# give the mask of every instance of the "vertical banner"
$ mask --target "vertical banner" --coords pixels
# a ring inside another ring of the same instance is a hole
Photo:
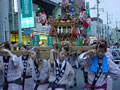
[[[22,12],[23,18],[32,17],[32,0],[22,0]]]
[[[81,43],[80,37],[77,37],[77,45],[80,46],[81,45],[80,41]]]
[[[51,36],[48,36],[48,46],[53,46],[53,40]]]
[[[40,39],[39,35],[34,35],[34,37],[32,39],[32,44],[35,46],[39,46]]]
[[[90,16],[90,11],[89,6],[89,2],[86,2],[86,8],[88,16]]]
[[[89,6],[89,2],[86,2],[86,8],[88,16],[87,18],[90,17],[90,11]],[[90,24],[88,28],[87,27],[87,32],[89,32],[90,34],[91,30]]]

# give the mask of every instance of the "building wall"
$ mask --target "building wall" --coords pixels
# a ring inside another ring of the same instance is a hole
[[[97,37],[97,33],[96,26],[97,26],[96,21],[92,21],[91,24],[91,31],[90,36],[93,36]]]
[[[117,40],[120,44],[120,41],[117,39],[120,38],[119,34],[120,36],[120,32],[116,32],[116,29],[114,27],[112,30],[112,35],[111,33],[112,37],[111,35],[112,41],[114,44]]]
[[[91,32],[89,36],[102,37],[103,39],[104,35],[103,24],[102,22],[99,22],[99,31],[97,31],[97,21],[91,21]],[[98,36],[98,34],[99,34],[99,35]]]
[[[1,10],[0,17],[0,42],[6,41],[6,40],[10,41],[9,28],[9,14],[8,16],[9,12],[8,14],[9,10],[9,0],[0,0],[0,12]]]

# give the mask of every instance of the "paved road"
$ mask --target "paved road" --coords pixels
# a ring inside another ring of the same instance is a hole
[[[78,85],[77,86],[70,89],[66,89],[69,90],[84,90],[84,86],[85,86],[84,82],[83,73],[81,70],[78,70],[77,73],[77,79]],[[120,90],[120,77],[119,79],[114,81],[113,84],[113,90]],[[1,78],[1,74],[0,77],[0,84],[2,83],[1,80],[2,82]]]
[[[3,82],[1,81],[3,81],[2,76],[2,72],[0,72],[0,90],[1,90],[1,86]]]

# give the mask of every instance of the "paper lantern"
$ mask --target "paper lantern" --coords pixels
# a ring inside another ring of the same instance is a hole
[[[77,30],[76,29],[74,25],[72,31],[72,36],[78,36]]]
[[[49,36],[53,36],[53,27],[51,27],[49,34]]]
[[[34,34],[32,33],[28,35],[31,37],[29,38],[33,38],[34,36]]]

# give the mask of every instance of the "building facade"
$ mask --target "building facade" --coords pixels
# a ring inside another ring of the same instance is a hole
[[[120,32],[116,31],[116,28],[112,28],[111,31],[111,42],[114,43],[119,42],[120,44]]]
[[[1,10],[0,17],[0,42],[9,41],[10,41],[10,36],[9,23],[9,0],[0,0],[0,12]]]
[[[98,37],[96,38],[101,38],[105,37],[104,34],[105,36],[105,32],[103,31],[105,31],[103,27],[104,25],[103,24],[103,20],[99,18],[99,25],[97,22],[97,18],[95,17],[93,18],[91,18],[91,33],[89,33],[89,36]]]
[[[15,3],[14,2],[16,1],[17,3],[17,0],[4,0],[0,0],[0,12],[1,10],[0,17],[0,42],[8,41],[11,42],[11,33],[15,35],[14,39],[15,38],[18,40],[16,41],[20,41],[17,39],[19,38],[18,31],[18,13],[16,12],[14,12]],[[44,11],[48,14],[46,15],[52,15],[52,11],[55,7],[57,4],[58,3],[51,1],[53,0],[33,0],[33,3],[38,5],[38,7],[44,10],[46,10]]]

